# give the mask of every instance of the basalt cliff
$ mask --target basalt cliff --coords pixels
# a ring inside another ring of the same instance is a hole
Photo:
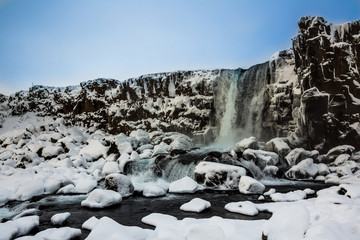
[[[349,22],[341,25],[334,25],[319,17],[302,17],[298,23],[299,32],[293,39],[293,49],[281,51],[273,55],[267,62],[253,66],[248,69],[228,69],[185,71],[144,75],[123,81],[111,79],[98,79],[84,82],[77,86],[60,88],[56,87],[35,86],[26,91],[20,91],[8,97],[0,96],[2,114],[20,115],[30,111],[42,116],[51,116],[64,119],[67,125],[81,125],[91,128],[102,129],[113,134],[123,133],[127,134],[136,129],[170,131],[185,133],[198,142],[207,143],[217,140],[241,139],[250,135],[265,141],[275,137],[283,137],[289,145],[300,146],[325,152],[331,148],[340,144],[350,144],[360,150],[360,76],[358,71],[360,64],[360,21]]]

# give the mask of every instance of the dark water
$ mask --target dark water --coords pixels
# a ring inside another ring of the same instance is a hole
[[[213,216],[219,216],[224,218],[250,220],[267,219],[271,218],[271,213],[265,212],[261,212],[257,215],[252,217],[244,215],[229,212],[224,209],[225,205],[230,202],[243,201],[249,200],[255,203],[265,202],[257,200],[260,195],[247,195],[241,194],[237,191],[212,191],[208,190],[191,194],[167,194],[167,196],[159,198],[147,198],[140,196],[134,196],[125,199],[118,205],[103,209],[89,209],[81,207],[80,202],[87,196],[50,196],[42,199],[29,205],[29,207],[38,208],[40,211],[40,226],[32,231],[32,234],[50,228],[54,227],[49,220],[55,213],[70,212],[71,214],[64,226],[68,226],[81,229],[82,224],[88,219],[93,216],[100,218],[104,216],[110,217],[122,225],[131,226],[139,226],[143,228],[153,229],[153,227],[142,223],[140,219],[152,213],[160,213],[172,215],[180,219],[188,217],[195,218],[209,218]],[[185,212],[180,210],[181,205],[196,197],[204,199],[212,203],[210,208],[200,213]],[[315,190],[321,189],[327,186],[323,184],[307,183],[295,183],[291,184],[274,186],[268,186],[266,190],[272,187],[279,192],[286,192],[299,189],[304,189],[308,187]],[[82,229],[82,235],[78,239],[85,239],[89,231]],[[269,197],[264,200],[267,202],[271,201]]]

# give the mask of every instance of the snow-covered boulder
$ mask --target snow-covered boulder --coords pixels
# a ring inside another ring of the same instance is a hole
[[[129,136],[132,137],[133,137],[138,141],[140,146],[150,143],[150,139],[149,134],[145,131],[141,129],[137,129],[137,130],[131,132]]]
[[[45,190],[45,188],[43,180],[39,179],[34,179],[34,180],[26,182],[23,183],[18,189],[16,193],[18,197],[18,199],[22,200],[22,201],[30,199],[35,196],[38,196],[44,194]]]
[[[246,176],[246,171],[244,168],[236,166],[228,165],[220,163],[208,162],[203,161],[196,166],[194,171],[196,180],[199,184],[203,184],[208,187],[214,187],[224,189],[233,189],[237,188],[241,176]]]
[[[183,178],[178,180],[171,183],[169,187],[169,192],[172,193],[192,193],[196,192],[198,188],[198,184],[191,178],[187,176]]]
[[[285,193],[276,193],[270,194],[270,198],[275,202],[289,202],[298,201],[306,198],[306,191],[298,190],[294,190],[296,191],[292,191]]]
[[[276,165],[279,161],[279,156],[276,154],[277,153],[260,150],[246,149],[243,153],[243,158],[247,159],[245,160],[250,160],[256,162],[254,163],[262,169],[266,166],[272,166]]]
[[[180,210],[184,211],[193,212],[198,212],[198,213],[203,211],[208,208],[212,206],[211,205],[209,201],[204,200],[200,198],[195,198],[190,201],[191,202],[184,203],[186,204],[181,205]]]
[[[265,187],[263,184],[256,180],[248,176],[243,176],[240,178],[239,187],[239,191],[244,194],[261,194],[264,192],[265,188]]]
[[[131,154],[131,153],[133,150],[133,148],[130,142],[126,141],[122,141],[124,142],[117,143],[117,145],[118,149],[121,154],[124,153]]]
[[[318,157],[319,153],[317,150],[309,151],[306,150],[302,148],[295,148],[287,154],[285,158],[288,164],[291,166],[295,165],[301,161],[308,158],[316,159]]]
[[[56,239],[68,240],[73,239],[81,235],[81,230],[79,229],[67,227],[64,227],[60,228],[49,228],[45,230],[38,233],[34,236],[35,240],[40,239]]]
[[[343,164],[348,161],[351,157],[351,155],[347,154],[339,154],[341,155],[337,156],[335,160],[332,164],[332,165],[337,166]]]
[[[69,218],[71,214],[68,212],[64,212],[66,213],[60,213],[56,214],[51,217],[51,223],[54,225],[58,225],[56,226],[63,225],[65,221]]]
[[[159,144],[154,146],[153,153],[152,152],[152,157],[162,154],[169,154],[168,148],[169,150],[169,145],[164,142],[162,142]]]
[[[190,150],[193,146],[191,138],[183,134],[175,132],[167,132],[169,133],[165,133],[165,135],[163,139],[161,140],[165,143],[169,145],[169,151],[174,150],[182,150],[186,151]]]
[[[281,208],[275,211],[272,216],[269,220],[264,223],[262,230],[262,239],[273,240],[303,239],[305,233],[309,226],[310,216],[308,209],[306,207],[299,205],[291,205],[293,206],[285,207]]]
[[[93,216],[87,220],[82,224],[82,228],[88,230],[90,230],[91,231],[96,225],[99,221],[99,219],[94,216]]]
[[[130,179],[125,175],[117,173],[112,173],[114,174],[109,174],[105,179],[105,189],[107,189],[115,191],[121,194],[122,197],[127,197],[132,195],[134,191],[134,187]]]
[[[105,176],[106,176],[113,173],[118,173],[120,171],[119,166],[120,165],[116,162],[106,162],[103,167],[102,171],[102,175]]]
[[[81,206],[83,207],[94,208],[103,208],[117,204],[121,202],[122,200],[120,193],[110,190],[109,190],[96,189],[91,192],[87,198],[81,202]]]
[[[266,143],[266,150],[268,151],[277,153],[279,156],[284,157],[291,151],[291,149],[287,143],[285,142],[283,138],[274,138],[270,140]]]
[[[166,195],[166,191],[161,187],[159,185],[153,184],[146,184],[144,187],[143,192],[143,196],[148,197],[158,197]]]
[[[81,149],[79,153],[82,156],[89,156],[92,160],[96,160],[100,158],[101,157],[107,157],[107,153],[109,148],[104,146],[101,142],[101,141],[95,139],[92,139],[88,140],[88,145]]]
[[[27,217],[22,217],[15,220],[4,222],[6,223],[0,223],[0,239],[14,239],[14,238],[28,234],[32,229],[38,226],[39,226],[39,216],[25,216]]]
[[[42,149],[42,154],[41,152],[42,157],[45,157],[43,158],[48,159],[58,156],[59,154],[64,152],[64,150],[63,148],[59,146],[55,146],[51,145],[52,146],[47,146]]]
[[[237,202],[229,203],[225,205],[225,209],[231,212],[243,214],[243,215],[254,216],[258,214],[258,210],[255,205],[255,204],[249,201],[245,201],[241,202]]]
[[[353,146],[347,145],[342,145],[335,147],[329,150],[327,154],[325,156],[322,162],[326,164],[328,164],[334,162],[339,155],[343,154],[347,154],[351,155],[355,149]]]
[[[237,149],[242,152],[243,152],[247,149],[252,149],[256,150],[259,149],[259,145],[257,139],[254,137],[248,137],[250,138],[246,138],[237,143],[236,144]]]
[[[318,174],[319,170],[317,164],[314,164],[313,159],[309,158],[303,160],[296,165],[291,167],[285,174],[286,177],[290,179],[304,179],[313,178]]]

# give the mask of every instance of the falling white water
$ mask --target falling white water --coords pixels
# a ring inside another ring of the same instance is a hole
[[[234,129],[233,129],[235,125],[237,115],[236,106],[236,98],[238,94],[238,89],[237,85],[238,75],[233,73],[230,78],[230,86],[228,90],[223,92],[227,92],[226,100],[225,105],[225,111],[220,123],[219,140],[220,141],[224,143],[228,143],[231,142],[234,136]]]

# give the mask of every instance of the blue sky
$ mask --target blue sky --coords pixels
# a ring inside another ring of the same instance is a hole
[[[297,22],[302,15],[320,15],[330,22],[341,23],[360,18],[360,0],[303,0],[299,1],[285,0],[130,0],[0,0],[0,92],[7,94],[20,90],[27,90],[33,83],[51,86],[59,86],[76,85],[83,81],[102,77],[122,80],[148,73],[182,70],[249,67],[255,64],[267,61],[273,53],[291,47],[291,38],[297,34]]]

